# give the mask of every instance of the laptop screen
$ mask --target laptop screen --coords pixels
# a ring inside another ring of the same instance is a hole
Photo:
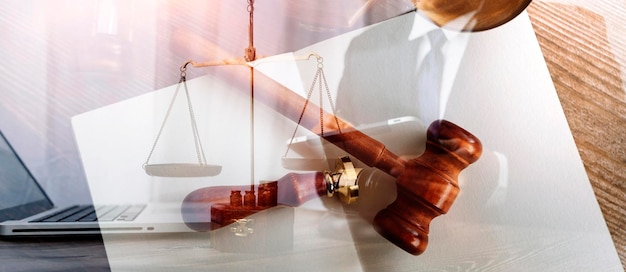
[[[51,202],[6,139],[4,135],[0,131],[0,222],[8,220],[21,219],[49,209],[53,206]]]

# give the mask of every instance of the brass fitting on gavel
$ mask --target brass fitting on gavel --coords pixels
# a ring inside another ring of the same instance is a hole
[[[333,197],[337,192],[341,201],[347,204],[353,203],[357,201],[359,195],[358,178],[363,168],[355,168],[352,162],[348,156],[338,158],[335,170],[333,171],[324,171],[324,176],[326,187],[327,197]]]

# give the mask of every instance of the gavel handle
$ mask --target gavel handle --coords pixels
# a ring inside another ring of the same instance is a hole
[[[299,121],[301,126],[319,135],[324,130],[323,138],[345,151],[352,156],[368,166],[377,168],[395,177],[404,170],[404,161],[395,154],[386,149],[385,145],[358,130],[347,122],[330,113],[323,111],[316,105],[309,103],[303,113],[306,100],[302,97],[270,78],[260,73],[254,73],[254,99],[266,105],[285,117],[297,123]],[[242,91],[247,90],[249,79],[249,72],[244,69],[226,69],[216,73]],[[322,118],[319,116],[322,111]]]

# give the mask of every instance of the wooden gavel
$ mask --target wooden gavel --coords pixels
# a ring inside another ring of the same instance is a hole
[[[482,152],[482,147],[478,138],[460,127],[448,121],[440,120],[433,122],[427,130],[427,139],[425,152],[418,158],[406,160],[387,150],[384,145],[361,132],[342,120],[327,112],[323,112],[316,106],[310,104],[301,116],[304,99],[273,80],[258,74],[254,81],[256,87],[254,96],[255,100],[266,104],[282,115],[296,122],[300,119],[300,125],[314,132],[325,131],[323,138],[339,147],[368,166],[377,168],[397,179],[397,199],[375,216],[373,226],[385,238],[411,254],[418,255],[425,251],[428,241],[429,225],[433,218],[446,213],[450,208],[459,192],[457,180],[460,172],[470,164],[478,160]],[[188,226],[195,230],[204,231],[214,228],[211,223],[215,216],[210,209],[217,204],[228,203],[233,191],[255,191],[249,186],[222,186],[197,189],[185,198],[182,207],[184,219]],[[279,204],[297,206],[312,198],[327,193],[323,173],[299,174],[291,173],[276,181],[275,199],[269,202],[274,204],[267,206],[254,206],[254,210],[264,209]],[[244,83],[250,82],[248,73],[240,73],[242,69],[230,70],[221,76],[235,85],[241,85],[239,89],[246,90]],[[320,111],[325,117],[320,119]],[[319,120],[326,120],[321,125]]]

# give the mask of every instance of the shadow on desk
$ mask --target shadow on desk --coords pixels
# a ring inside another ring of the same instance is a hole
[[[39,238],[0,240],[0,271],[106,271],[110,271],[106,253],[103,241],[101,237],[88,236],[90,237]]]

